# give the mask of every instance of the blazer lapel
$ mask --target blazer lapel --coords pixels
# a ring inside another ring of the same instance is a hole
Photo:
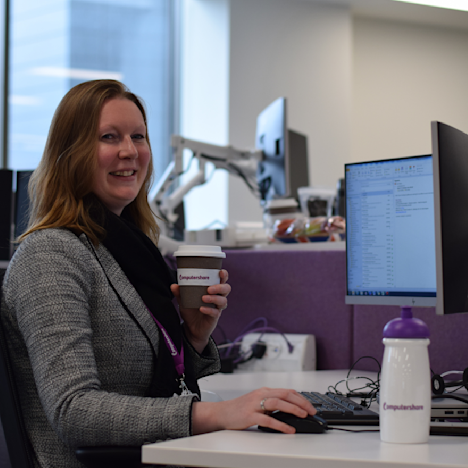
[[[112,287],[124,305],[127,311],[137,322],[153,347],[155,354],[158,355],[159,337],[159,331],[146,306],[141,298],[109,251],[101,243],[96,249],[83,233],[79,238],[89,249],[93,251],[102,267]]]

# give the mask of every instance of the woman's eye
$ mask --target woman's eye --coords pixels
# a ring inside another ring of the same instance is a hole
[[[134,139],[145,139],[145,136],[141,134],[136,134],[131,137]]]
[[[101,138],[105,140],[109,140],[114,138],[114,135],[112,134],[103,134]]]

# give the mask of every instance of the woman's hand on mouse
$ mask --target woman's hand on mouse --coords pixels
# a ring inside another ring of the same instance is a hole
[[[287,424],[269,416],[269,413],[277,410],[289,413],[302,418],[315,415],[317,411],[306,398],[294,390],[288,389],[272,389],[264,387],[237,398],[231,400],[213,403],[209,402],[195,402],[192,407],[192,422],[193,434],[197,434],[227,429],[232,430],[241,430],[253,426],[258,425],[282,432],[291,434],[295,433],[295,429]]]
[[[228,305],[227,297],[231,290],[231,286],[227,282],[229,276],[227,271],[223,269],[219,273],[220,279],[220,283],[215,285],[209,286],[207,290],[208,294],[203,296],[202,300],[208,304],[212,304],[216,307],[200,307],[200,309],[182,308],[180,302],[180,292],[179,285],[175,284],[171,284],[171,291],[178,300],[180,313],[184,322],[183,326],[187,337],[190,342],[199,353],[202,353],[208,342],[209,338],[216,327],[222,312]]]

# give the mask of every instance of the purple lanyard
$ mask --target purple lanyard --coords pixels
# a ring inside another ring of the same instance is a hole
[[[160,329],[164,338],[166,345],[173,359],[175,366],[177,372],[180,377],[184,375],[185,368],[184,363],[184,351],[183,342],[181,342],[181,349],[180,354],[175,345],[166,330],[158,320],[154,316],[148,308],[148,310],[153,319],[156,323]]]
[[[179,354],[177,348],[166,330],[158,320],[154,316],[148,308],[147,308],[151,316],[156,323],[160,329],[164,338],[165,343],[173,359],[178,377],[179,386],[182,390],[182,395],[192,394],[186,385],[185,380],[184,350],[183,341],[181,341],[181,349]]]

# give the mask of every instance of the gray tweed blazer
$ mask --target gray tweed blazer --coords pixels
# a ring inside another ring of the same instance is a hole
[[[97,260],[90,242],[84,234],[78,237],[66,229],[48,229],[32,233],[18,248],[6,273],[3,286],[2,319],[7,333],[27,429],[36,455],[36,466],[45,468],[81,467],[74,455],[75,447],[97,445],[140,445],[170,438],[191,436],[191,406],[196,396],[176,396],[169,398],[150,398],[144,396],[149,386],[158,350],[159,335],[157,327],[139,296],[105,246],[95,249],[102,266]],[[219,371],[219,357],[214,343],[210,341],[208,354],[200,356],[186,340],[184,352],[192,354],[197,379]],[[135,318],[129,316],[109,284],[109,279]],[[135,320],[147,333],[149,341],[141,331]]]

